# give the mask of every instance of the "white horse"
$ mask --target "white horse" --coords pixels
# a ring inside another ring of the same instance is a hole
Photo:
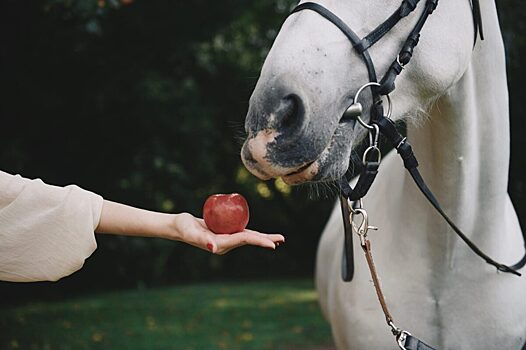
[[[420,171],[448,214],[481,249],[497,260],[511,265],[522,257],[524,246],[517,216],[507,193],[509,150],[509,122],[504,50],[494,1],[480,0],[485,39],[473,47],[474,27],[469,0],[440,0],[438,7],[425,25],[411,62],[397,80],[397,88],[391,95],[393,102],[393,119],[405,119],[408,123],[408,137],[420,162]],[[457,237],[416,188],[393,151],[383,159],[377,178],[364,201],[371,224],[380,227],[379,231],[370,233],[376,263],[391,311],[397,324],[438,349],[519,349],[526,340],[526,278],[497,272],[469,250]],[[315,12],[303,11],[292,15],[286,20],[269,53],[252,96],[246,122],[248,136],[242,151],[242,158],[249,171],[263,179],[280,176],[289,183],[330,180],[341,177],[348,165],[351,148],[361,128],[338,122],[357,89],[368,80],[364,64],[340,30]],[[396,349],[381,312],[360,247],[355,243],[356,270],[353,282],[345,283],[340,278],[343,227],[339,208],[335,208],[321,238],[317,256],[316,281],[323,313],[330,322],[335,343],[339,349]],[[358,1],[323,0],[318,2],[339,16],[362,37],[383,21],[401,4],[397,1],[370,0]],[[425,1],[421,1],[413,14],[405,18],[369,50],[380,77],[385,72],[422,11]]]

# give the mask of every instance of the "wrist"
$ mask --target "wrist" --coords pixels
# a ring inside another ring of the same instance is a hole
[[[185,216],[191,215],[187,213],[178,213],[176,214],[165,214],[164,221],[165,222],[163,232],[163,238],[173,240],[184,241],[184,233],[185,231],[183,225],[184,220]]]

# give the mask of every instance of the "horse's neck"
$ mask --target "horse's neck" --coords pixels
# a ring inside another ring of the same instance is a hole
[[[464,75],[432,108],[428,119],[422,126],[409,126],[408,135],[421,162],[421,170],[426,180],[446,211],[450,213],[455,222],[461,227],[485,249],[498,253],[499,247],[510,242],[502,242],[502,224],[516,219],[507,194],[509,151],[509,129],[508,100],[504,53],[500,32],[495,12],[495,18],[486,16],[485,20],[486,40],[478,43],[474,51],[472,61]]]
[[[422,170],[444,204],[455,212],[464,211],[468,208],[493,208],[497,210],[505,198],[508,178],[509,143],[509,129],[506,80],[505,79],[504,61],[499,59],[491,65],[484,65],[474,61],[459,82],[449,90],[447,94],[440,98],[431,110],[428,120],[421,126],[410,126],[408,132],[418,156],[422,161]]]

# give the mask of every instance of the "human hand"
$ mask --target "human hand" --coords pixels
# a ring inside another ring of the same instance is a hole
[[[273,249],[286,240],[281,234],[266,234],[246,229],[240,232],[232,234],[216,234],[209,230],[203,220],[195,217],[188,213],[172,214],[155,212],[136,208],[105,200],[103,206],[100,221],[96,229],[96,233],[105,233],[121,235],[162,238],[181,241],[217,254],[224,254],[231,250],[244,245],[253,245]]]
[[[266,234],[251,230],[246,229],[240,232],[229,234],[216,234],[208,229],[203,219],[197,218],[188,213],[183,213],[179,214],[174,214],[173,219],[174,236],[167,238],[178,240],[209,251],[213,253],[222,255],[236,248],[246,245],[254,245],[270,249],[274,249],[279,243],[284,243],[285,239],[281,234]]]

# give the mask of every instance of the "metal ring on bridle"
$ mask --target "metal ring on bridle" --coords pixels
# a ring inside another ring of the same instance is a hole
[[[363,164],[365,164],[367,160],[367,156],[370,151],[376,151],[378,156],[377,160],[375,161],[379,163],[381,160],[381,153],[380,149],[376,146],[371,146],[367,148],[364,153],[362,159]]]
[[[377,82],[368,82],[359,88],[355,95],[353,103],[358,103],[358,98],[361,92],[367,87],[372,86],[376,86],[380,87],[382,85]],[[388,104],[388,111],[386,116],[389,120],[392,112],[392,103],[389,95],[388,94],[384,96],[386,96]],[[375,128],[371,125],[366,123],[362,120],[360,116],[356,116],[357,119],[360,124],[364,127],[370,130],[372,130]]]

